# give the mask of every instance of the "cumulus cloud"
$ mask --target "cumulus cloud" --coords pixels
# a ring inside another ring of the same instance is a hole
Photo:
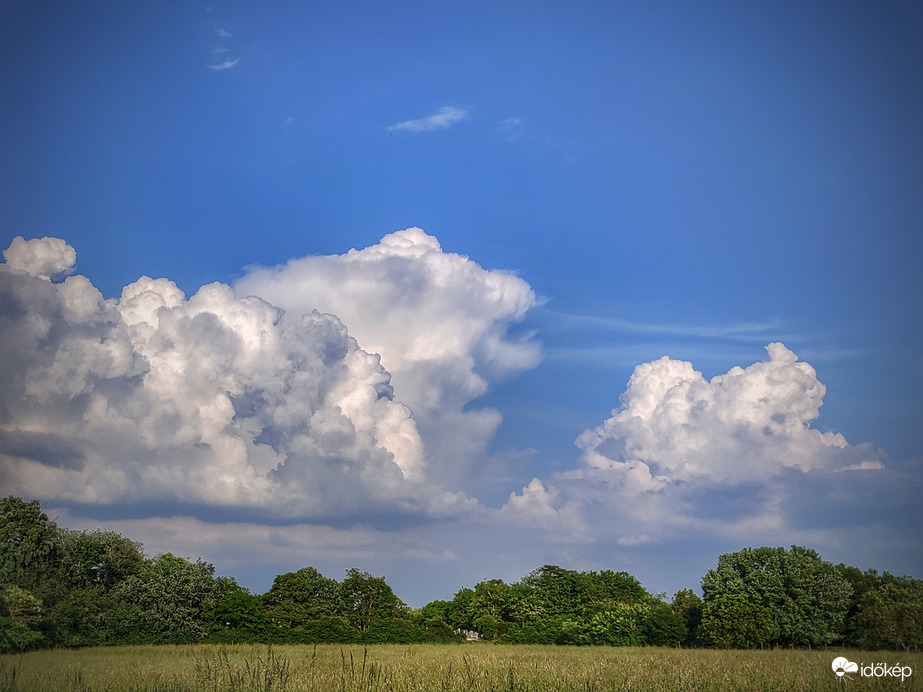
[[[588,529],[580,513],[580,502],[575,500],[560,501],[561,491],[556,487],[535,478],[517,494],[511,492],[508,502],[496,513],[499,519],[535,529],[543,529],[565,538],[569,542],[581,542],[587,539]]]
[[[411,408],[425,444],[432,471],[445,480],[464,471],[473,458],[483,455],[501,419],[498,411],[467,406],[488,390],[490,383],[536,366],[541,352],[529,336],[511,338],[508,330],[536,304],[536,296],[526,282],[511,273],[485,269],[466,257],[444,252],[436,238],[415,227],[387,235],[379,244],[342,255],[304,257],[273,268],[252,268],[234,287],[240,295],[256,295],[297,315],[315,308],[339,316],[365,351],[380,354],[382,364],[391,374],[396,397]]]
[[[584,453],[583,463],[590,468],[612,468],[614,464],[642,466],[647,469],[652,489],[664,483],[716,477],[726,480],[766,478],[787,467],[805,471],[815,468],[834,468],[853,453],[842,434],[822,433],[810,426],[817,419],[826,389],[816,376],[815,370],[779,342],[768,345],[769,360],[743,368],[737,367],[708,381],[688,362],[665,358],[638,366],[631,377],[620,408],[603,425],[582,434],[577,443]]]
[[[12,241],[9,247],[2,252],[8,270],[24,272],[48,279],[72,273],[76,258],[76,251],[62,239],[47,237],[27,241],[21,236],[17,236]]]
[[[405,130],[415,132],[426,131],[440,129],[446,129],[458,122],[467,118],[469,114],[467,110],[462,109],[450,106],[446,106],[439,109],[436,113],[424,118],[404,121],[398,123],[389,127],[390,130]]]
[[[779,342],[767,346],[768,359],[706,380],[690,363],[665,357],[636,367],[621,398],[621,404],[604,423],[581,434],[576,442],[582,453],[576,469],[552,476],[557,497],[542,496],[532,484],[511,499],[504,510],[512,514],[536,515],[536,506],[547,505],[546,513],[579,503],[583,520],[598,537],[608,536],[624,546],[656,542],[697,531],[751,536],[799,530],[795,509],[788,503],[793,485],[831,481],[842,472],[871,473],[882,470],[884,453],[867,444],[851,446],[841,434],[814,429],[826,390],[813,368]]]
[[[467,499],[425,484],[426,459],[411,409],[395,398],[389,375],[376,355],[362,350],[337,317],[311,309],[288,313],[256,297],[239,298],[228,285],[208,284],[189,299],[171,280],[144,277],[124,288],[119,300],[106,300],[85,276],[75,275],[57,283],[48,278],[73,267],[76,252],[62,240],[14,240],[0,269],[0,484],[6,491],[52,499],[94,503],[150,499],[263,509],[291,516],[346,515],[360,511],[450,513]]]

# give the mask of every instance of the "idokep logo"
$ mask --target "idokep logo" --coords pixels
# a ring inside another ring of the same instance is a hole
[[[900,678],[902,682],[912,675],[912,668],[908,666],[902,666],[898,663],[893,666],[885,663],[867,664],[858,664],[843,657],[836,657],[832,663],[832,669],[839,678],[854,679],[849,673],[859,673],[861,677],[867,677],[880,678],[887,677]]]
[[[838,657],[833,660],[832,665],[833,670],[838,677],[843,677],[852,678],[846,673],[854,673],[858,671],[858,664],[850,661],[844,657]]]

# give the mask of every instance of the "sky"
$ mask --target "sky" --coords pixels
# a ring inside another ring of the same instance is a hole
[[[693,588],[722,553],[763,545],[807,545],[828,561],[923,578],[923,319],[923,88],[923,7],[917,2],[458,2],[60,2],[0,2],[0,419],[0,494],[37,498],[63,527],[117,531],[143,543],[146,553],[202,558],[256,593],[267,591],[276,575],[310,565],[337,579],[353,566],[383,577],[414,608],[491,577],[513,582],[541,565],[630,572],[653,594]]]

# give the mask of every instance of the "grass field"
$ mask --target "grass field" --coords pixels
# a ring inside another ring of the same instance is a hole
[[[0,656],[0,691],[70,692],[95,690],[186,692],[205,690],[219,692],[284,690],[294,692],[458,691],[463,692],[491,691],[630,690],[648,691],[769,690],[923,690],[923,654],[784,650],[719,651],[648,648],[553,647],[473,644],[469,645],[287,646],[272,647],[195,645],[181,646],[141,646],[45,651],[16,656]],[[858,663],[909,666],[916,674],[906,678],[862,676],[853,672],[851,680],[837,678],[830,664],[840,654]]]

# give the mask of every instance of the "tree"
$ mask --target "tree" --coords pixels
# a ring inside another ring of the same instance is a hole
[[[113,532],[93,531],[74,531],[57,528],[58,557],[53,571],[40,589],[46,608],[48,643],[57,646],[87,646],[107,643],[112,637],[114,599],[112,595],[113,588],[127,577],[137,573],[145,562],[139,544]]]
[[[460,641],[460,637],[451,625],[453,608],[453,603],[449,601],[437,600],[424,605],[415,615],[417,621],[423,629],[424,636],[427,641],[450,642]]]
[[[262,598],[263,604],[273,620],[288,627],[296,627],[310,621],[321,617],[338,615],[341,611],[340,586],[335,579],[327,578],[314,567],[306,566],[296,571],[283,574],[276,577],[271,588]]]
[[[844,624],[843,643],[847,646],[869,649],[874,649],[884,645],[873,631],[867,627],[867,623],[861,622],[860,615],[860,606],[866,593],[878,586],[881,582],[881,577],[876,570],[870,569],[863,571],[855,567],[849,567],[840,563],[837,568],[841,576],[850,584],[852,591],[848,604]]]
[[[556,565],[546,565],[533,571],[521,579],[522,585],[533,590],[535,597],[535,608],[541,612],[550,615],[572,615],[582,610],[589,601],[589,581],[580,573],[562,568]]]
[[[0,653],[10,653],[24,651],[34,647],[42,641],[43,635],[39,628],[42,618],[42,601],[28,591],[12,583],[0,588]]]
[[[474,630],[473,622],[476,616],[473,608],[474,594],[474,590],[466,587],[461,589],[455,594],[451,603],[451,607],[446,611],[449,618],[448,622],[454,629]]]
[[[703,625],[708,604],[720,596],[739,596],[771,617],[773,624],[769,642],[790,645],[804,644],[813,645],[828,644],[841,636],[852,587],[835,566],[822,560],[814,550],[792,545],[791,550],[770,547],[750,548],[720,556],[717,568],[706,573],[702,580],[704,598]],[[721,613],[734,611],[729,602],[722,608],[712,607],[710,613],[712,620]]]
[[[116,586],[114,593],[118,609],[117,617],[119,633],[124,640],[134,642],[188,643],[201,640],[209,633],[202,615],[213,608],[220,591],[213,578],[214,568],[211,564],[198,560],[194,563],[167,553],[145,562],[137,574],[129,576]]]
[[[203,621],[211,632],[210,641],[252,641],[260,639],[268,631],[271,616],[263,609],[260,598],[252,594],[245,588],[239,585],[234,578],[220,577],[215,580],[216,595],[212,606],[203,611]]]
[[[114,532],[96,531],[75,531],[60,528],[59,537],[61,557],[57,574],[58,580],[71,587],[76,588],[98,585],[109,588],[138,571],[144,562],[140,544]]]
[[[598,573],[594,572],[588,573],[591,600],[600,601],[606,601],[620,603],[631,603],[641,601],[650,596],[635,577],[624,571],[614,572],[610,570],[604,570]]]
[[[747,648],[768,643],[777,630],[772,615],[768,609],[750,600],[745,595],[734,593],[723,593],[715,596],[706,602],[702,610],[702,617],[699,631],[704,640],[720,648]]]
[[[681,617],[686,627],[687,634],[682,643],[687,646],[693,646],[698,642],[697,633],[702,617],[702,600],[690,589],[683,589],[675,592],[671,605],[674,612]]]
[[[563,639],[559,643],[585,644],[619,646],[640,646],[646,643],[642,624],[649,606],[645,603],[616,602],[606,609],[595,612],[588,618],[576,621],[570,627],[570,636]]]
[[[339,591],[344,615],[352,626],[361,632],[367,630],[374,618],[392,618],[398,615],[406,606],[394,593],[383,577],[375,577],[367,572],[363,572],[354,567],[347,571],[347,577],[341,582]]]
[[[497,622],[501,622],[508,605],[509,597],[509,586],[499,579],[480,581],[475,585],[471,608],[477,613],[477,618],[488,617]]]
[[[508,586],[506,613],[507,618],[521,628],[530,623],[535,623],[544,617],[545,613],[544,606],[539,595],[535,589],[518,582]]]
[[[10,496],[0,500],[0,584],[14,584],[26,589],[34,590],[47,580],[56,570],[60,552],[57,527],[42,510],[37,499],[27,503],[19,497]]]
[[[906,576],[898,578],[885,573],[880,584],[866,592],[859,606],[859,622],[871,635],[887,646],[899,646],[906,652],[923,647],[923,582]]]
[[[656,598],[649,598],[648,607],[643,614],[641,622],[642,635],[646,645],[657,646],[678,646],[687,638],[688,632],[683,616],[675,611],[670,605]]]

